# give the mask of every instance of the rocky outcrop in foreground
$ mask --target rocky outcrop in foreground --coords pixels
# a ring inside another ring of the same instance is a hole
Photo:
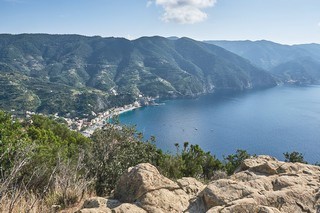
[[[78,211],[82,213],[135,212],[139,213],[146,212],[208,212],[212,213],[237,212],[269,213],[290,212],[320,212],[320,167],[298,163],[285,163],[268,156],[260,156],[245,160],[233,175],[226,179],[221,179],[210,182],[207,186],[192,178],[184,178],[180,179],[175,182],[161,175],[155,167],[149,164],[140,164],[129,169],[121,178],[115,190],[115,199],[107,199],[98,197],[85,201],[82,209]]]

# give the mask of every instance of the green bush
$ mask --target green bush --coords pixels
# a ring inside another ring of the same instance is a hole
[[[294,162],[292,163],[298,162],[303,163],[307,163],[304,159],[304,158],[303,154],[295,151],[294,151],[290,153],[289,152],[283,153],[283,154],[285,158],[285,162]]]
[[[199,145],[189,145],[188,141],[183,144],[183,149],[180,153],[179,144],[175,144],[177,151],[176,155],[172,155],[168,154],[160,156],[161,158],[158,166],[160,171],[168,177],[170,178],[177,179],[183,177],[194,177],[200,179],[206,180],[210,180],[213,176],[215,171],[224,169],[222,163],[208,152],[204,152]]]
[[[95,177],[95,188],[97,195],[105,195],[111,192],[114,188],[122,173],[130,167],[142,163],[149,163],[156,164],[158,160],[159,152],[154,144],[152,140],[143,142],[141,139],[142,137],[140,133],[139,138],[135,128],[124,126],[120,126],[117,124],[108,124],[103,130],[99,130],[94,133],[91,138],[92,140],[92,146],[88,149],[85,162],[90,171],[91,175]]]
[[[76,162],[78,158],[80,151],[84,149],[90,144],[90,140],[86,138],[79,133],[71,131],[65,126],[45,117],[36,115],[29,119],[22,122],[12,119],[10,115],[0,111],[0,179],[7,179],[17,167],[18,162],[20,162],[19,172],[15,172],[15,179],[18,181],[17,184],[26,184],[25,187],[38,191],[39,193],[44,191],[48,184],[49,180],[57,166],[57,162],[65,162],[67,161]]]
[[[16,161],[16,157],[19,156],[20,150],[23,150],[28,143],[32,143],[30,139],[23,129],[21,123],[16,120],[12,119],[10,115],[0,110],[0,180],[6,179],[8,174],[10,173]]]
[[[251,157],[251,155],[246,152],[248,151],[242,150],[237,150],[235,154],[228,155],[227,157],[224,157],[225,164],[224,167],[228,175],[229,175],[233,174],[235,170],[239,167],[244,160]]]

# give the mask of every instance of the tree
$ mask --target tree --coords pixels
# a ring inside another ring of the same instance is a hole
[[[134,127],[122,126],[115,124],[107,124],[103,130],[99,130],[94,133],[91,138],[92,139],[92,143],[87,152],[85,162],[91,173],[95,178],[95,189],[98,196],[106,195],[112,191],[123,172],[129,168],[140,163],[150,163],[156,165],[159,159],[159,155],[160,153],[153,142],[154,138],[150,141],[141,141],[142,135],[137,133],[136,129]]]
[[[183,170],[183,171],[184,176],[190,177],[194,177],[198,178],[202,176],[203,172],[202,166],[203,166],[205,158],[205,152],[198,146],[200,145],[190,145],[190,148],[188,142],[185,142],[184,145],[184,149],[182,153],[182,159],[184,162],[185,166]]]
[[[238,149],[236,152],[236,154],[232,154],[227,156],[228,157],[224,157],[224,159],[226,162],[225,164],[225,168],[228,174],[229,175],[233,174],[237,167],[239,167],[244,160],[251,157],[251,155],[246,152],[248,151]]]
[[[291,162],[293,163],[298,162],[303,163],[307,163],[304,159],[304,158],[303,154],[295,151],[294,151],[290,153],[289,152],[283,153],[283,154],[285,158],[285,162]]]

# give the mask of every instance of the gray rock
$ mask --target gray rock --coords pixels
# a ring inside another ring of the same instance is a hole
[[[234,175],[229,179],[214,181],[209,184],[203,192],[203,195],[208,212],[316,212],[317,208],[315,204],[320,201],[317,193],[320,187],[320,168],[316,166],[308,165],[300,163],[288,163],[279,161],[272,157],[266,156],[259,156],[245,160]]]

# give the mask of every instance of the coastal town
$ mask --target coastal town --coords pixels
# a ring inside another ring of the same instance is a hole
[[[97,113],[92,111],[90,117],[94,117],[89,119],[89,116],[82,118],[74,117],[76,118],[68,118],[60,116],[57,113],[53,115],[48,115],[61,120],[61,119],[65,122],[69,129],[82,133],[84,136],[89,137],[92,135],[95,130],[103,128],[113,116],[119,115],[145,106],[152,105],[157,105],[155,102],[155,98],[149,97],[141,97],[131,104],[126,105],[119,107],[115,107],[102,112]],[[26,111],[25,114],[26,118],[30,118],[34,114],[43,115],[42,113],[38,113],[29,111]]]
[[[93,133],[95,130],[100,129],[106,125],[106,124],[112,116],[119,115],[126,112],[134,110],[143,106],[137,101],[136,101],[132,104],[122,106],[124,107],[112,108],[104,112],[96,113],[92,112],[92,115],[95,116],[94,118],[89,121],[87,118],[81,119],[73,119],[67,118],[66,120],[69,128],[80,132],[85,136],[90,137]]]

